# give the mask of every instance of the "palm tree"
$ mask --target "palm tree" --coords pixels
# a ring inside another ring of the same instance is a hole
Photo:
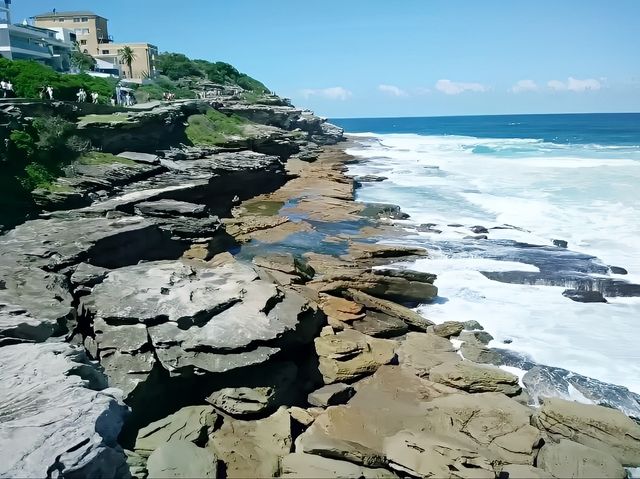
[[[125,46],[120,52],[120,58],[121,62],[127,65],[129,70],[129,77],[131,78],[133,77],[132,70],[132,64],[135,60],[137,56],[131,47]]]

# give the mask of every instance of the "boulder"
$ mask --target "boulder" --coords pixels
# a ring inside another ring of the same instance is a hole
[[[348,479],[359,479],[364,477],[368,478],[377,479],[397,478],[398,476],[388,470],[379,468],[374,469],[360,466],[351,462],[337,460],[310,454],[306,454],[297,452],[286,456],[282,459],[282,471],[280,477],[284,478],[297,479],[307,478],[310,479],[332,479],[337,477]]]
[[[326,384],[338,382],[349,382],[374,372],[382,365],[390,363],[395,357],[395,348],[397,343],[393,341],[372,338],[354,330],[346,330],[333,335],[315,338],[315,349],[319,359],[319,369]]]
[[[624,468],[615,458],[606,452],[591,448],[562,438],[559,443],[549,443],[544,445],[539,452],[537,463],[538,467],[559,478],[608,478],[623,479],[627,476]]]
[[[454,321],[446,321],[446,322],[434,325],[433,327],[433,331],[435,334],[444,338],[449,338],[460,334],[464,328],[464,324],[460,322]]]
[[[558,247],[560,248],[564,248],[564,249],[568,248],[568,242],[565,240],[553,239],[555,240],[552,240],[553,245]]]
[[[253,421],[247,421],[232,419],[225,419],[222,427],[211,436],[208,447],[212,449],[218,458],[226,464],[226,477],[230,478],[265,477],[274,477],[279,470],[280,458],[290,453],[292,444],[290,415],[285,408],[280,408],[276,413],[264,419]]]
[[[334,384],[327,385],[313,392],[308,395],[308,403],[314,406],[325,407],[346,403],[355,393],[354,387],[341,383],[336,383]]]
[[[316,431],[312,434],[307,434],[300,437],[296,444],[296,451],[320,456],[328,458],[347,461],[368,467],[378,468],[387,466],[387,461],[383,454],[355,442],[333,438]]]
[[[154,450],[171,441],[185,441],[200,445],[206,444],[208,435],[213,430],[218,418],[212,406],[187,406],[165,418],[154,422],[139,430],[135,445],[135,452],[144,457],[148,457]]]
[[[628,271],[624,268],[616,266],[612,266],[612,264],[609,268],[612,274],[627,275],[628,273]]]
[[[113,478],[127,476],[126,455],[116,441],[128,411],[121,401],[119,390],[106,389],[106,379],[87,358],[82,350],[60,342],[38,344],[19,344],[0,347],[0,418],[0,477],[49,477],[55,475],[67,477],[98,477]]]
[[[150,455],[147,463],[148,475],[149,479],[162,478],[217,478],[217,460],[213,452],[209,449],[197,447],[192,442],[180,440],[173,440],[162,445]]]
[[[589,303],[607,303],[607,301],[603,295],[600,291],[594,291],[578,290],[568,289],[563,291],[562,295],[576,302]]]
[[[417,375],[421,377],[427,376],[432,368],[444,363],[456,363],[463,360],[455,351],[451,342],[446,339],[431,333],[426,333],[411,332],[406,335],[405,340],[401,342],[400,346],[397,351],[400,364],[411,370]]]
[[[295,276],[305,281],[312,279],[316,272],[303,260],[289,253],[282,253],[280,254],[271,254],[267,256],[257,256],[253,258],[253,263],[257,266],[269,270],[278,271],[285,274]]]
[[[536,413],[535,422],[540,429],[558,439],[565,438],[583,445],[611,455],[625,466],[637,466],[640,462],[640,425],[618,410],[605,407],[578,403],[555,398],[544,399],[543,407]]]
[[[369,311],[363,318],[353,322],[350,326],[354,329],[370,336],[380,338],[390,338],[400,336],[404,334],[408,331],[408,326],[400,319],[381,312]]]
[[[429,372],[429,378],[433,381],[473,393],[482,392],[500,392],[510,396],[517,395],[522,390],[518,383],[518,377],[497,367],[479,364],[466,360],[458,362],[452,363],[445,363],[432,368]]]
[[[362,243],[353,243],[349,249],[349,255],[350,259],[357,260],[380,258],[393,258],[411,256],[427,256],[427,251],[423,248],[418,248],[405,246],[393,245]]]
[[[377,298],[369,295],[361,291],[351,289],[344,292],[343,294],[354,301],[364,306],[369,310],[380,312],[399,319],[403,321],[409,328],[420,331],[426,331],[429,326],[433,325],[433,322],[423,317],[418,313],[411,309],[391,301]]]
[[[477,225],[470,228],[471,231],[476,234],[488,234],[489,232],[487,228],[486,227]]]
[[[459,339],[463,342],[460,347],[460,351],[464,358],[477,363],[487,363],[497,365],[502,364],[502,359],[499,353],[489,348],[485,345],[490,341],[491,335],[483,331],[477,331],[473,332],[467,331],[462,331],[459,336]]]
[[[307,427],[312,424],[315,419],[315,416],[305,409],[295,406],[291,406],[288,411],[292,419],[293,419],[298,423],[305,427]]]

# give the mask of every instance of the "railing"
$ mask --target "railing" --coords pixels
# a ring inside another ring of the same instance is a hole
[[[47,46],[45,46],[39,43],[31,42],[28,40],[22,39],[18,37],[12,36],[10,38],[10,47],[20,48],[34,52],[52,55],[52,50]]]

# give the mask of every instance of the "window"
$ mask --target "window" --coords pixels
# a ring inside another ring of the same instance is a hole
[[[102,50],[102,54],[108,55],[109,53],[110,55],[110,51],[108,50]]]
[[[83,22],[88,22],[88,17],[82,17],[81,20]]]
[[[78,17],[74,17],[73,20],[74,23],[78,23],[80,22],[80,18]]]
[[[65,22],[66,20],[67,19],[63,17],[59,17],[58,20],[58,22]]]
[[[80,44],[82,45],[86,45],[87,44],[87,40],[80,40]]]

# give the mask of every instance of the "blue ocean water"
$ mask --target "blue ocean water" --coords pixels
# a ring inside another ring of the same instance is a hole
[[[344,128],[354,142],[348,152],[361,160],[349,167],[351,175],[378,175],[385,181],[365,183],[357,190],[357,200],[398,204],[411,218],[399,223],[410,235],[397,238],[397,242],[423,246],[431,252],[428,258],[402,266],[437,273],[440,296],[437,302],[421,309],[431,320],[478,320],[495,338],[491,345],[507,348],[540,364],[562,368],[640,393],[640,321],[640,138],[640,114],[574,114],[568,115],[524,115],[406,118],[336,119],[330,121]],[[563,290],[572,288],[597,289],[604,293],[608,303],[580,303],[562,296]],[[487,228],[483,236],[474,238],[473,226]],[[566,241],[569,248],[558,247],[554,240]],[[626,274],[609,266],[626,268]],[[576,398],[589,401],[579,393]]]

